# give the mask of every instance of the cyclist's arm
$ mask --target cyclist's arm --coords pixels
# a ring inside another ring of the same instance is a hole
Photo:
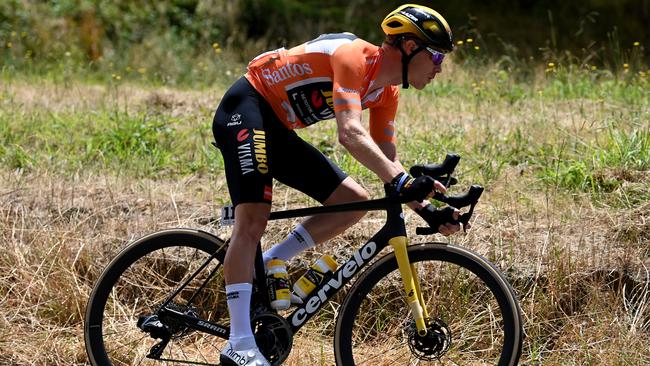
[[[387,158],[399,167],[402,171],[406,171],[399,160],[397,153],[396,144],[391,141],[386,141],[382,142],[379,142],[378,145],[380,149]],[[427,205],[428,201],[424,200],[421,202],[413,201],[408,203],[407,206],[414,210],[414,211],[418,209],[423,208]],[[441,183],[440,186],[436,183],[436,189],[444,191],[444,187]]]
[[[402,165],[398,158],[396,146],[394,142],[381,142],[377,144],[381,150],[389,160],[390,160],[401,169],[404,170]],[[438,226],[438,232],[446,236],[450,235],[460,230],[460,225],[449,223]],[[428,199],[421,202],[414,201],[407,203],[407,206],[416,212],[421,209],[424,209],[429,203]],[[446,192],[446,188],[442,183],[436,182],[435,189],[444,193]],[[454,217],[457,220],[461,211],[455,210]]]
[[[401,164],[391,161],[373,140],[361,123],[361,110],[349,109],[347,110],[341,110],[336,112],[336,118],[338,130],[338,137],[339,141],[351,154],[358,161],[376,174],[385,182],[389,182],[400,173],[405,171]]]
[[[404,171],[402,167],[389,160],[373,140],[370,133],[361,125],[362,106],[360,92],[364,78],[364,73],[366,61],[363,50],[351,44],[341,46],[335,51],[330,59],[333,72],[333,102],[338,131],[339,142],[348,150],[355,159],[379,176],[382,181],[389,182],[396,176]]]
[[[371,136],[382,152],[393,164],[397,165],[401,171],[406,171],[399,160],[397,153],[396,138],[395,118],[397,110],[399,95],[399,89],[392,87],[385,88],[380,100],[375,106],[370,106],[370,120],[369,127]],[[411,209],[415,210],[426,206],[426,200],[421,203],[414,201],[407,204]],[[444,192],[444,186],[441,184],[436,184],[436,189]]]
[[[379,102],[374,106],[370,106],[370,134],[384,155],[395,165],[402,171],[405,171],[397,155],[395,120],[397,109],[399,94],[399,88],[384,88],[384,94]],[[446,223],[438,227],[439,232],[444,235],[449,235],[460,230],[459,224]],[[416,212],[421,215],[420,210],[425,209],[429,203],[426,199],[422,202],[412,201],[406,205]],[[439,182],[435,182],[435,189],[446,194],[446,189],[444,185]],[[456,220],[460,212],[455,209],[454,216]]]

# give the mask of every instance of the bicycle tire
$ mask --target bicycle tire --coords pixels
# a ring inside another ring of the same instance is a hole
[[[387,254],[367,269],[349,291],[340,309],[335,328],[334,345],[336,364],[341,366],[433,364],[488,365],[510,366],[518,364],[523,340],[523,328],[521,312],[514,290],[496,267],[484,258],[464,248],[442,243],[425,243],[408,247],[409,260],[417,266],[423,292],[431,318],[439,317],[436,327],[449,331],[438,333],[449,337],[446,353],[435,355],[431,348],[421,348],[423,343],[414,330],[414,324],[410,320],[410,310],[404,299],[403,287],[394,253]],[[489,342],[498,338],[501,350],[491,351]],[[475,289],[481,282],[489,290],[481,293]],[[474,353],[467,349],[471,345],[480,346]],[[476,297],[485,297],[485,304],[476,301]],[[463,320],[469,323],[465,330],[460,324]],[[484,334],[480,326],[492,332],[502,332]],[[498,305],[499,312],[489,310]],[[485,362],[489,355],[495,360]],[[457,305],[446,305],[446,300]],[[473,296],[466,299],[462,296]]]
[[[215,252],[215,266],[219,266],[225,257],[224,241],[206,232],[190,229],[173,229],[154,233],[139,239],[124,249],[107,265],[97,281],[88,300],[84,321],[84,338],[87,354],[91,363],[99,366],[140,364],[137,359],[146,360],[146,354],[152,345],[158,342],[136,327],[137,318],[140,312],[153,311],[167,298],[178,285]],[[219,310],[215,310],[214,306],[219,306],[227,318],[222,281],[209,288],[204,288],[202,294],[207,306],[212,306],[211,313],[200,315],[205,319],[211,320],[218,317]],[[214,342],[216,337],[201,333],[186,334],[183,341],[177,333],[178,342],[193,343],[193,348],[199,348],[198,337],[205,337],[205,342]],[[219,349],[210,349],[209,354],[195,356],[200,363],[219,359]],[[188,351],[168,346],[170,352],[163,358],[173,358],[175,354],[187,355],[198,353],[195,349]],[[107,348],[107,340],[110,346],[122,344],[113,355]],[[129,337],[138,333],[141,338],[131,344]],[[109,339],[114,333],[117,340]],[[119,330],[111,328],[120,326]],[[155,256],[160,251],[161,256]],[[159,292],[155,286],[160,286]]]

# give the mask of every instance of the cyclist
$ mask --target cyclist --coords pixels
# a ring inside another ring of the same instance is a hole
[[[434,190],[445,191],[444,186],[428,177],[411,178],[399,162],[396,147],[396,126],[395,119],[400,86],[422,89],[441,71],[444,55],[454,49],[452,34],[447,21],[434,10],[420,5],[406,4],[391,12],[380,24],[387,37],[381,46],[375,46],[349,33],[327,34],[288,50],[283,48],[261,54],[248,63],[248,72],[226,92],[215,114],[213,130],[217,146],[223,155],[229,191],[235,210],[235,223],[224,265],[227,299],[231,322],[230,339],[220,355],[222,365],[270,365],[257,348],[250,324],[250,303],[255,251],[266,227],[271,207],[273,178],[308,195],[324,205],[330,205],[368,199],[368,194],[362,187],[319,151],[303,140],[293,131],[327,119],[336,119],[339,142],[361,163],[402,194],[432,195]],[[286,261],[300,252],[339,234],[362,218],[365,212],[349,212],[309,217],[294,229],[284,241],[263,253],[265,263],[273,257]],[[459,230],[457,209],[452,220],[429,204],[414,201],[407,204],[441,233],[447,236]],[[361,124],[362,109],[369,109],[369,132]]]

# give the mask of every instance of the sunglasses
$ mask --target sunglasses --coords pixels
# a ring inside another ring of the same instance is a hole
[[[435,66],[436,65],[441,65],[444,59],[445,56],[446,55],[433,49],[425,45],[425,49],[431,54],[431,58]]]

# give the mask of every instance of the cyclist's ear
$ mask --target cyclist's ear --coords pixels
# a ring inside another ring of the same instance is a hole
[[[407,52],[409,54],[419,47],[419,46],[415,40],[406,38],[401,41],[403,50]]]

